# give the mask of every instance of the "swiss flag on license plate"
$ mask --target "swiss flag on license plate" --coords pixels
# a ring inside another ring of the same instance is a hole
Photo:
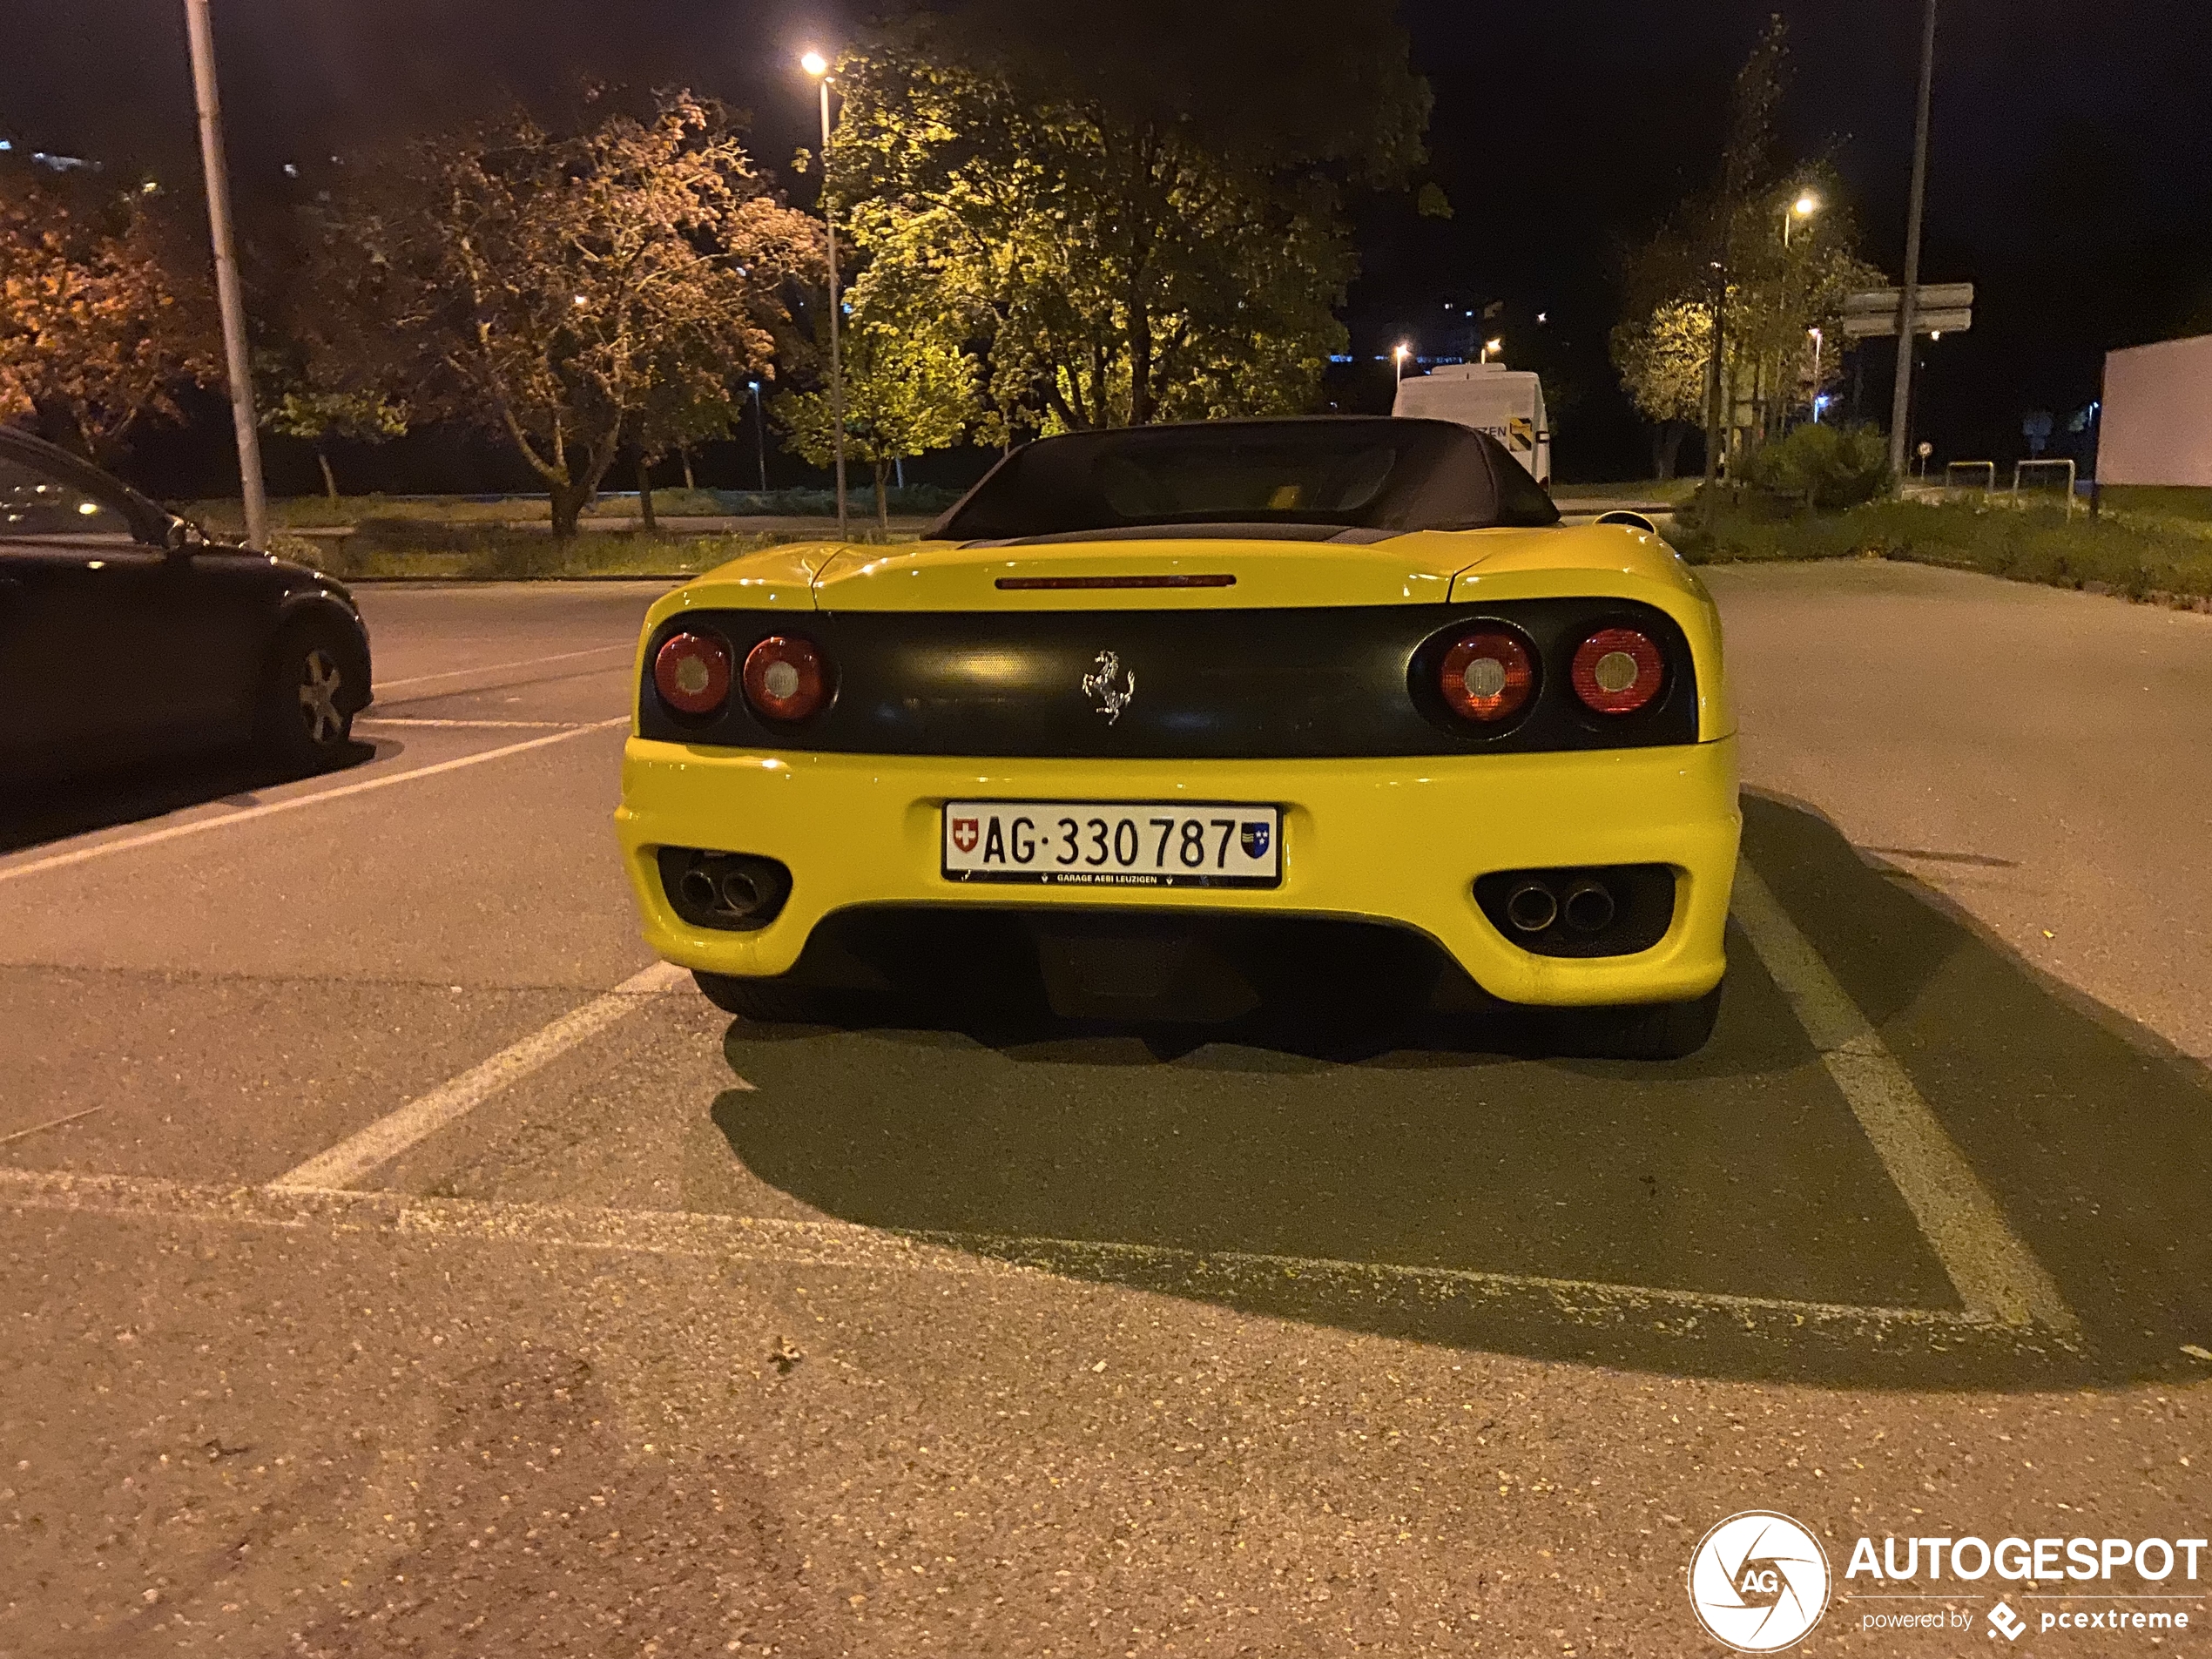
[[[974,852],[979,839],[979,820],[972,818],[954,818],[951,824],[951,834],[954,844],[960,852],[965,853]]]

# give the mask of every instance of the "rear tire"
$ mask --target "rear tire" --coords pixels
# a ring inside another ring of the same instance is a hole
[[[1559,1010],[1553,1017],[1564,1050],[1578,1056],[1639,1061],[1679,1060],[1696,1054],[1706,1045],[1715,1029],[1723,988],[1718,984],[1703,996],[1689,1001]]]
[[[828,1025],[841,1023],[853,1011],[853,995],[795,984],[782,979],[739,977],[694,971],[694,979],[702,995],[722,1011],[755,1022]]]
[[[280,634],[264,686],[258,722],[261,745],[271,756],[288,770],[303,772],[325,771],[340,764],[352,753],[351,725],[355,711],[367,702],[368,686],[353,683],[360,675],[357,650],[330,624],[311,621],[294,624]]]

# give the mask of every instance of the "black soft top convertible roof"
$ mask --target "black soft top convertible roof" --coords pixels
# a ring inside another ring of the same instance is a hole
[[[932,529],[932,537],[972,542],[1103,538],[1138,529],[1183,536],[1371,540],[1408,531],[1553,524],[1560,515],[1548,496],[1494,438],[1441,420],[1332,416],[1150,426],[1076,433],[1039,440],[1008,455]]]

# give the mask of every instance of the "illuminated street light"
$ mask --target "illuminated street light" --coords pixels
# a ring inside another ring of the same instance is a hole
[[[219,314],[239,459],[246,544],[258,551],[267,545],[267,508],[249,365],[246,318],[235,247],[208,0],[185,0],[187,33]]]
[[[1481,348],[1480,362],[1487,364],[1493,354],[1502,351],[1502,337],[1494,337],[1485,341]]]
[[[1790,246],[1792,225],[1796,219],[1808,219],[1819,210],[1822,205],[1818,198],[1809,190],[1802,192],[1784,208],[1783,218],[1783,242],[1785,249]]]
[[[1393,348],[1393,355],[1398,381],[1402,381],[1405,365],[1411,354],[1411,348],[1408,344],[1402,342]]]
[[[826,233],[832,408],[835,454],[835,478],[839,538],[842,542],[848,535],[845,412],[840,352],[840,304],[833,212],[828,171],[828,152],[831,142],[829,61],[819,52],[810,49],[800,56],[800,66],[819,83],[822,184],[821,203]]]

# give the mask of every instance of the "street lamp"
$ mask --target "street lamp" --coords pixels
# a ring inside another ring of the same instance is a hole
[[[236,256],[208,0],[185,0],[187,31],[219,313],[239,459],[246,545],[259,552],[267,546],[267,507],[250,370],[242,290]]]
[[[834,435],[836,496],[839,538],[841,543],[848,536],[845,410],[840,357],[840,302],[833,212],[827,168],[831,136],[829,62],[818,51],[808,50],[799,57],[802,69],[819,81],[821,134],[822,206],[826,232],[832,409]]]
[[[1802,192],[1793,201],[1785,206],[1783,217],[1783,242],[1785,249],[1789,246],[1794,220],[1808,219],[1819,210],[1822,204],[1817,197],[1810,191]]]
[[[761,408],[761,383],[758,378],[749,380],[748,386],[755,412],[756,437],[759,490],[765,496],[767,489],[765,455],[765,421]]]
[[[1411,349],[1408,344],[1402,342],[1394,347],[1393,354],[1397,381],[1402,383],[1405,365],[1411,354]]]
[[[1502,337],[1494,337],[1484,341],[1480,355],[1480,363],[1487,364],[1493,354],[1502,352]]]

